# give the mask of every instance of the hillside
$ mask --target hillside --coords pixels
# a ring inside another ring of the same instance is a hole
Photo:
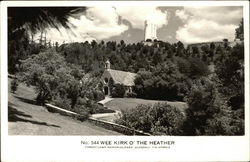
[[[100,136],[107,135],[122,135],[122,134],[102,128],[92,124],[86,121],[85,122],[81,122],[72,118],[55,113],[48,112],[46,108],[41,106],[36,105],[33,99],[35,95],[34,91],[31,87],[27,87],[22,84],[20,84],[16,94],[8,92],[8,110],[9,112],[8,117],[9,123],[8,121],[8,126],[9,135],[102,135]],[[10,79],[9,82],[10,85]]]

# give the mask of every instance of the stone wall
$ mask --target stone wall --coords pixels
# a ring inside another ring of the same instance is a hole
[[[120,125],[115,123],[102,120],[90,117],[86,120],[98,126],[111,130],[113,130],[126,135],[135,135],[146,136],[150,136],[150,134],[145,132],[141,131],[126,127],[127,126]],[[82,121],[83,120],[81,120],[83,116],[74,112],[66,110],[56,106],[49,104],[45,104],[45,105],[49,112],[53,112],[60,113],[60,114],[76,118]]]

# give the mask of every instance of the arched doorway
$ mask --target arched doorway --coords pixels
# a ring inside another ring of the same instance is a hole
[[[105,96],[109,94],[109,88],[106,86],[104,86],[104,92]]]

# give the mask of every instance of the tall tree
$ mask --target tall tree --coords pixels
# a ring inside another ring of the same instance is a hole
[[[237,38],[241,40],[244,40],[244,28],[243,17],[240,23],[238,28],[236,28],[235,38]]]
[[[85,11],[86,7],[9,7],[8,10],[8,56],[9,54],[8,60],[9,64],[8,65],[8,70],[10,73],[14,73],[18,70],[16,65],[20,63],[20,58],[21,60],[23,55],[29,55],[30,53],[26,51],[26,47],[25,43],[28,42],[29,44],[29,39],[26,41],[22,39],[29,38],[28,33],[29,34],[33,34],[39,31],[41,31],[49,27],[55,28],[59,30],[59,27],[63,27],[69,29],[71,26],[68,18],[73,17],[77,15],[77,13]]]

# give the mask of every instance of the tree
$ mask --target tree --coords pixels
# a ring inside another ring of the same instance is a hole
[[[206,122],[207,118],[212,117],[215,112],[217,108],[215,110],[214,107],[212,107],[210,108],[212,100],[212,96],[214,92],[214,89],[211,84],[204,86],[208,86],[209,87],[204,87],[198,82],[201,85],[194,85],[191,90],[190,94],[188,98],[189,109],[186,110],[187,117],[187,121],[184,129],[188,135],[200,135],[204,134],[205,130],[204,129]],[[215,111],[211,111],[211,113],[207,113],[207,111],[210,111],[210,109]]]
[[[224,47],[225,49],[228,48],[228,39],[224,38],[223,40],[224,44]]]
[[[244,45],[237,45],[233,47],[233,49],[228,53],[228,57],[223,59],[221,63],[216,66],[216,73],[218,76],[220,80],[222,85],[220,89],[223,93],[229,100],[231,103],[235,102],[239,104],[232,104],[233,108],[235,109],[244,108],[244,64],[243,66],[244,58]],[[233,100],[237,99],[236,100],[236,101]]]
[[[177,49],[176,56],[180,56],[181,57],[185,54],[185,50],[184,45],[181,41],[178,41],[177,44]]]
[[[197,58],[191,58],[187,59],[189,60],[191,72],[190,70],[190,77],[195,78],[203,76],[206,76],[207,75],[209,71],[208,72],[208,68],[207,66],[204,62]]]
[[[13,33],[23,28],[32,32],[32,33],[43,30],[44,29],[50,27],[54,28],[59,29],[60,25],[68,29],[70,28],[69,20],[68,18],[73,16],[78,13],[81,12],[85,11],[87,9],[84,7],[9,7],[8,10],[8,25],[9,33]]]
[[[18,87],[18,82],[17,78],[14,78],[11,82],[11,92],[14,93],[15,93]]]
[[[194,54],[198,54],[199,52],[199,50],[197,46],[192,46],[192,53]]]
[[[242,40],[244,40],[244,26],[243,17],[239,25],[239,27],[235,29],[236,33],[235,31],[235,38]]]
[[[66,97],[72,100],[71,106],[74,107],[76,101],[78,96],[79,86],[80,83],[78,79],[72,75],[73,70],[70,65],[66,63],[65,59],[57,53],[53,51],[46,51],[48,52],[43,52],[39,54],[22,61],[21,72],[19,76],[22,81],[29,85],[35,86],[36,91],[38,95],[37,96],[37,104],[43,104],[47,101],[51,101],[55,97],[59,96],[62,98]]]
[[[27,58],[27,55],[34,54],[27,50],[29,45],[29,34],[33,35],[35,33],[49,27],[55,28],[59,30],[59,27],[62,26],[67,29],[70,29],[70,24],[68,18],[73,16],[80,12],[84,11],[87,8],[83,7],[26,7],[8,7],[8,65],[8,71],[11,73],[15,73],[18,69],[17,65],[21,66],[20,65],[20,60]]]
[[[189,75],[191,71],[191,65],[188,59],[187,59],[180,57],[176,57],[176,59],[179,71],[184,74],[187,75]]]
[[[165,61],[164,63],[160,64],[158,64],[151,74],[151,72],[144,71],[140,72],[138,76],[135,80],[135,93],[136,91],[138,97],[149,99],[168,100],[183,100],[184,94],[187,87],[186,82],[183,75],[179,72],[178,68],[173,62],[169,61]]]
[[[162,55],[158,52],[156,52],[153,56],[153,60],[152,61],[154,64],[155,65],[162,63],[163,59],[162,60]],[[144,61],[144,63],[145,63],[145,62]]]
[[[215,49],[215,45],[212,41],[212,43],[210,43],[210,50],[214,50]]]
[[[187,118],[183,126],[183,130],[185,135],[240,135],[244,134],[244,116],[244,112],[242,115],[242,111],[233,111],[232,108],[228,104],[227,99],[218,90],[218,79],[216,75],[212,77],[204,77],[197,79],[194,81],[190,92],[188,96],[188,102],[189,108],[185,110],[185,115],[186,113]]]

